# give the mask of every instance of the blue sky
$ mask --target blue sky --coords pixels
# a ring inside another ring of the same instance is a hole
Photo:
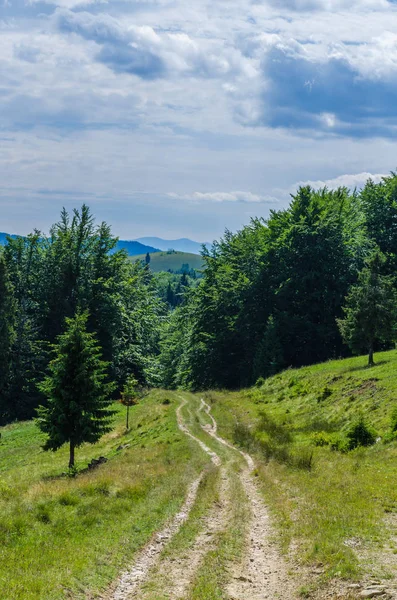
[[[300,184],[361,186],[370,175],[376,180],[397,166],[397,5],[387,0],[149,0],[0,0],[0,230],[27,234],[34,226],[46,230],[64,205],[69,208],[87,201],[99,219],[106,219],[123,239],[155,234],[162,237],[186,236],[207,241],[219,237],[225,229],[237,230],[253,216],[265,216],[288,203],[289,195]]]

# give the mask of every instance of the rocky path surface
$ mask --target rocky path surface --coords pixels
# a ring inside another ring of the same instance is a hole
[[[155,535],[149,544],[141,551],[131,568],[122,574],[115,587],[103,600],[129,600],[134,598],[142,600],[162,599],[181,600],[188,597],[191,585],[203,559],[215,546],[217,534],[229,526],[231,495],[230,467],[236,463],[236,457],[242,465],[239,475],[248,502],[250,518],[246,529],[245,552],[240,564],[231,563],[227,569],[227,584],[224,591],[229,600],[293,600],[295,596],[295,585],[288,573],[286,564],[272,541],[273,534],[268,513],[253,478],[254,463],[251,457],[220,437],[217,432],[217,424],[211,413],[210,407],[203,399],[194,413],[194,402],[183,398],[177,410],[178,425],[181,431],[195,441],[209,456],[214,466],[220,470],[219,498],[207,511],[200,523],[199,531],[187,552],[176,556],[163,552],[165,548],[187,520],[196,501],[198,491],[204,472],[190,486],[183,507],[167,526]],[[203,411],[211,423],[201,424],[202,432],[195,435],[183,417],[183,409],[188,403],[193,417]],[[205,434],[211,437],[213,442],[203,442]]]

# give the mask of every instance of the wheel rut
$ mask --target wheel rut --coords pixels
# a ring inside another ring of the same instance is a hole
[[[268,512],[251,474],[255,466],[252,457],[246,453],[236,448],[217,434],[217,424],[211,413],[211,408],[202,398],[201,407],[211,419],[211,424],[204,425],[203,429],[219,442],[243,456],[246,462],[246,468],[241,471],[240,478],[250,505],[251,516],[246,545],[246,552],[242,562],[232,567],[232,577],[227,587],[227,592],[231,600],[259,600],[268,599],[293,600],[296,596],[296,586],[288,572],[287,564],[272,541],[274,534],[270,521]]]
[[[246,453],[236,448],[218,435],[216,421],[211,413],[211,407],[202,399],[197,413],[204,411],[211,422],[201,426],[205,432],[225,448],[221,457],[201,439],[193,433],[183,418],[182,412],[187,403],[187,398],[183,398],[176,412],[179,429],[186,435],[195,441],[210,458],[214,466],[220,470],[219,500],[208,508],[201,520],[199,529],[187,552],[163,552],[187,520],[197,500],[198,490],[204,476],[205,471],[191,484],[181,510],[161,531],[156,533],[139,554],[132,566],[121,575],[112,590],[101,600],[129,600],[135,598],[141,600],[181,600],[188,597],[190,588],[201,563],[208,552],[215,549],[218,536],[228,525],[230,514],[231,482],[228,469],[238,455],[244,458],[244,466],[240,471],[239,476],[249,504],[250,519],[248,524],[244,556],[240,562],[230,564],[227,569],[227,584],[224,590],[230,600],[293,600],[295,596],[295,586],[288,573],[286,564],[272,541],[273,533],[267,510],[252,476],[254,465],[253,459]]]

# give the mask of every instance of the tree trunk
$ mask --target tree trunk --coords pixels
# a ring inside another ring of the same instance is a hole
[[[74,442],[70,441],[70,452],[69,465],[69,469],[73,469],[75,464],[75,447]]]
[[[373,347],[373,343],[371,343],[369,349],[368,366],[374,366],[374,357],[373,359],[374,352]]]
[[[126,424],[126,428],[128,432],[129,426],[129,407],[127,404],[127,411]]]

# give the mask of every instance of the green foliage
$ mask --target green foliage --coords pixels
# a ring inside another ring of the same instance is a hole
[[[332,395],[332,390],[327,386],[328,385],[324,386],[317,397],[317,401],[320,402],[324,401]]]
[[[345,317],[338,320],[339,327],[344,340],[354,352],[360,353],[365,349],[369,354],[369,365],[373,365],[373,355],[375,344],[381,342],[390,342],[395,338],[396,332],[397,298],[392,279],[381,274],[386,259],[380,252],[376,251],[366,260],[366,265],[358,275],[358,283],[351,288],[347,297],[344,309]]]
[[[97,442],[103,434],[111,430],[112,419],[114,412],[110,407],[112,401],[111,394],[115,386],[108,381],[107,364],[101,360],[100,349],[93,334],[87,332],[88,313],[78,313],[75,318],[67,319],[65,332],[60,336],[54,349],[56,358],[50,363],[50,373],[39,387],[47,399],[47,405],[39,407],[38,412],[37,424],[43,433],[47,434],[44,450],[57,450],[66,443],[70,443],[70,455],[69,468],[74,468],[74,450],[86,442],[91,443]]]
[[[391,415],[391,431],[394,432],[392,433],[397,432],[397,408],[394,408]]]
[[[14,292],[10,280],[6,263],[2,252],[0,252],[0,411],[6,411],[6,401],[9,391],[8,387],[10,379],[11,359],[11,353],[12,347],[15,337],[15,309],[16,309],[13,292]]]
[[[361,413],[358,418],[349,428],[346,433],[346,436],[349,450],[355,449],[360,446],[370,446],[376,443],[376,433],[372,428],[368,426],[365,420],[363,415]]]
[[[306,186],[298,190],[288,209],[272,213],[267,221],[255,220],[235,234],[226,231],[224,238],[214,244],[213,249],[202,252],[205,265],[202,282],[188,297],[189,308],[183,313],[190,316],[185,320],[183,331],[172,339],[171,344],[177,344],[171,364],[165,356],[166,371],[174,373],[170,379],[194,388],[224,387],[235,388],[254,383],[260,377],[265,378],[290,365],[297,366],[321,361],[345,352],[335,319],[342,316],[342,304],[362,262],[362,253],[366,243],[363,221],[356,196],[345,189],[316,191]]]
[[[156,287],[150,272],[139,264],[132,264],[125,253],[114,251],[117,242],[106,223],[96,225],[88,207],[84,205],[70,215],[63,209],[59,222],[53,225],[48,237],[36,231],[31,235],[8,240],[0,266],[0,286],[5,286],[0,298],[0,342],[0,361],[6,360],[8,368],[0,368],[3,390],[0,396],[0,422],[33,417],[38,405],[44,401],[37,385],[44,377],[49,363],[51,346],[64,331],[66,318],[73,318],[78,311],[88,311],[87,331],[96,334],[105,361],[109,362],[110,373],[120,390],[130,375],[136,377],[141,384],[157,384],[159,379],[158,361],[160,334],[160,325],[165,310],[158,297]],[[1,323],[7,323],[7,334]],[[2,356],[2,347],[9,349]],[[6,313],[11,313],[2,321]]]

